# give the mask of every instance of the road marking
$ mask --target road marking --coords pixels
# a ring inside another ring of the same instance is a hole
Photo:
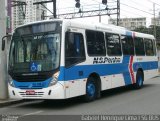
[[[41,111],[38,111],[26,114],[19,117],[20,118],[27,116],[32,115],[38,114],[44,112],[40,110]]]
[[[25,116],[38,114],[44,112],[42,111],[35,111],[37,112],[29,113],[22,116]]]

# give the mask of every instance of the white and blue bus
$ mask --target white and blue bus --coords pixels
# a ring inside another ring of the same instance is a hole
[[[9,97],[16,99],[65,99],[78,96],[83,95],[88,102],[100,97],[101,91],[122,86],[132,85],[136,88],[141,88],[144,81],[158,75],[158,59],[155,38],[151,35],[130,31],[124,28],[111,25],[99,24],[87,24],[78,22],[71,20],[48,20],[27,24],[19,27],[14,31],[11,42],[9,54],[8,68],[9,76],[9,81],[8,85],[9,89]]]

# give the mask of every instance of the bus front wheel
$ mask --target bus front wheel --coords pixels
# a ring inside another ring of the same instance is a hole
[[[86,84],[86,92],[85,97],[84,97],[86,102],[90,102],[96,99],[97,98],[97,94],[99,94],[98,90],[99,92],[98,86],[96,82],[95,78],[91,77],[89,77]]]

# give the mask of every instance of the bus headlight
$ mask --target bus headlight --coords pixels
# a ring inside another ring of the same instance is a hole
[[[50,82],[49,86],[51,86],[55,85],[58,81],[59,80],[55,77],[53,77],[51,82]]]
[[[59,71],[57,71],[57,72],[53,74],[52,80],[49,85],[50,86],[51,86],[55,85],[58,81]]]
[[[10,86],[15,87],[12,77],[9,75],[8,76],[8,82]]]

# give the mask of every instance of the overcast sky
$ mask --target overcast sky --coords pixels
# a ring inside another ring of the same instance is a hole
[[[150,23],[150,18],[153,17],[153,3],[155,3],[156,16],[157,15],[158,17],[158,12],[160,12],[160,0],[120,0],[121,4],[120,6],[121,10],[120,16],[121,18],[138,17],[147,17],[147,25],[151,24]],[[75,2],[75,0],[57,0],[57,10],[58,8],[60,13],[73,12],[74,10]],[[103,1],[101,0],[80,0],[81,2],[81,6],[84,6],[85,9],[98,9],[98,3],[99,5],[100,3],[102,8],[106,7],[102,5],[101,2]],[[99,17],[92,17],[94,18],[90,18],[76,19],[77,20],[83,21],[85,22],[90,21],[88,22],[94,21],[92,22],[97,22],[99,21]],[[109,8],[116,5],[114,1],[117,1],[115,0],[108,0],[108,6]],[[102,20],[102,23],[108,23],[108,16],[103,16],[101,20]],[[53,10],[52,4],[48,4],[48,8],[51,10]],[[112,15],[111,18],[116,18],[116,16],[114,15]],[[92,5],[95,4],[94,6],[90,6],[91,5]],[[76,9],[75,9],[76,12],[78,10]],[[88,4],[89,6],[87,6]],[[50,14],[49,12],[48,14]]]

